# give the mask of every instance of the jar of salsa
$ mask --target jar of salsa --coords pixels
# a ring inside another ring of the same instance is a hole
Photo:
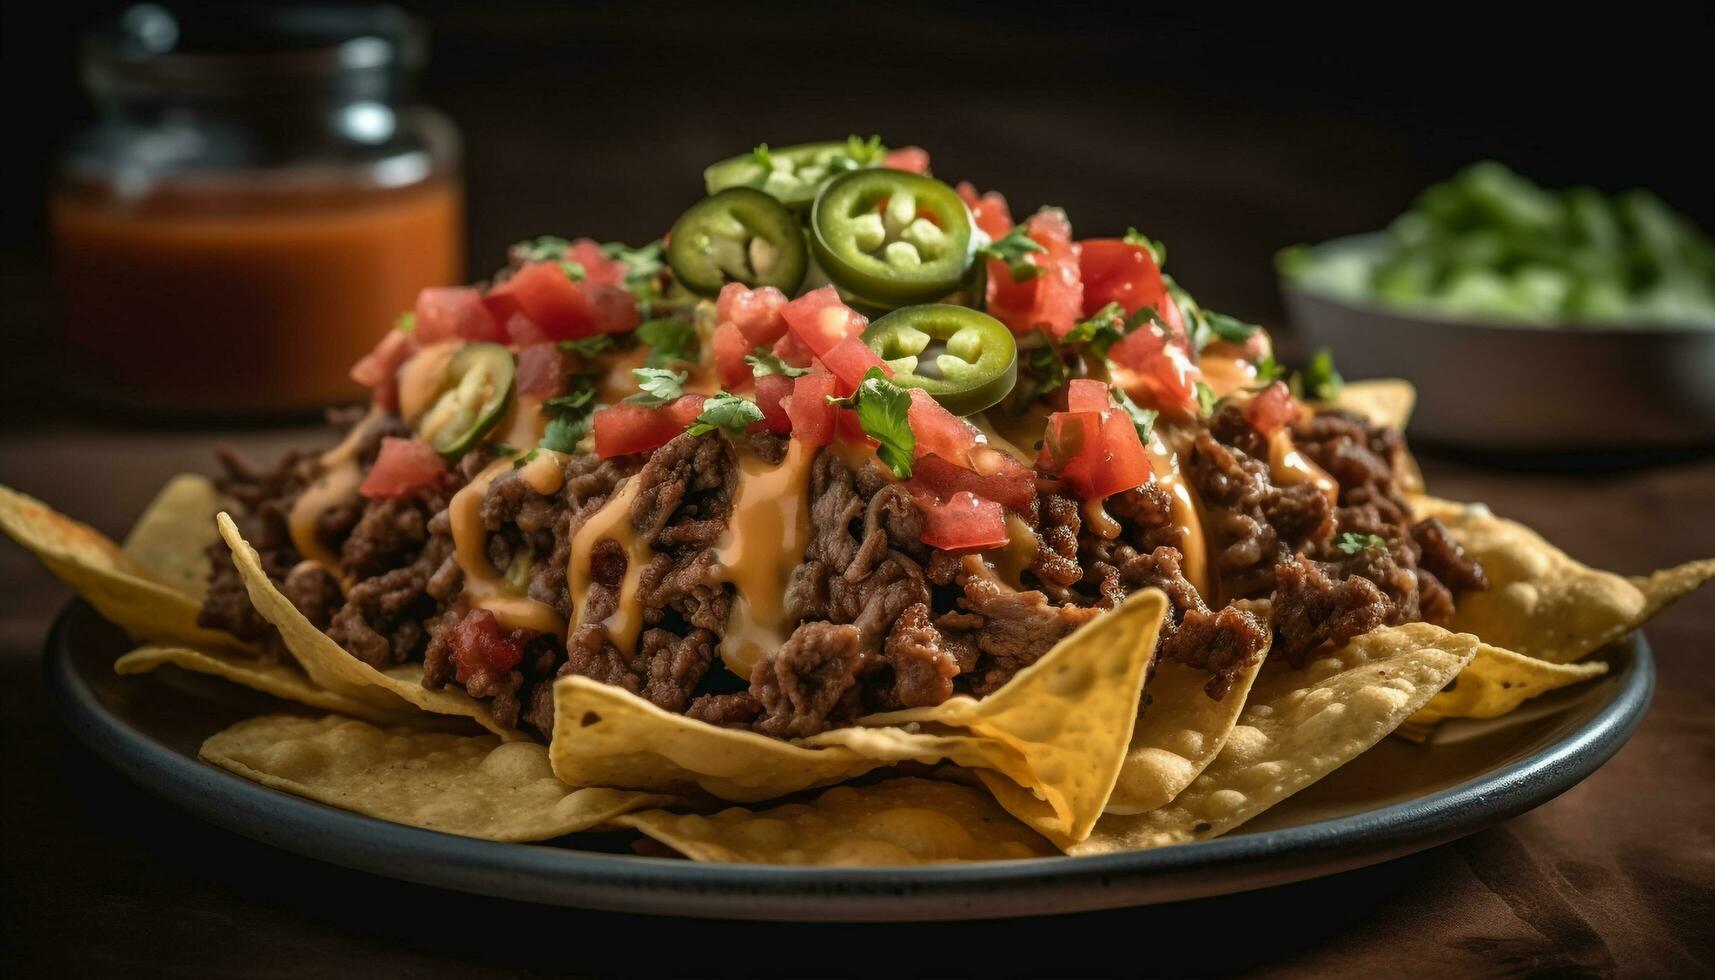
[[[64,153],[50,209],[66,327],[67,377],[75,393],[101,403],[167,415],[279,416],[355,399],[362,394],[346,373],[425,286],[463,281],[463,211],[457,131],[445,117],[415,100],[414,84],[427,52],[422,24],[390,7],[252,9],[250,4],[180,22],[159,6],[145,5],[128,10],[114,27],[88,38],[81,56],[82,77],[98,108],[98,118]]]

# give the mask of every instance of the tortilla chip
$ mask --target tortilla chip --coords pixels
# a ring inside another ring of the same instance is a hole
[[[406,664],[386,674],[355,658],[307,620],[285,596],[278,591],[262,569],[256,551],[242,537],[228,514],[220,513],[217,519],[220,533],[228,545],[251,600],[258,613],[276,627],[286,645],[313,683],[326,689],[362,701],[388,712],[408,712],[407,704],[437,714],[468,717],[506,739],[523,739],[528,737],[494,718],[485,704],[458,690],[431,690],[421,686],[421,664]]]
[[[1448,717],[1492,718],[1511,712],[1525,701],[1552,690],[1606,674],[1607,664],[1599,662],[1558,664],[1526,656],[1483,643],[1472,661],[1454,679],[1450,687],[1436,694],[1425,707],[1408,719],[1415,724],[1432,724]]]
[[[1414,385],[1402,379],[1374,379],[1344,383],[1334,399],[1315,403],[1315,408],[1341,410],[1365,416],[1375,424],[1389,426],[1403,431],[1407,425],[1415,404],[1416,395]]]
[[[1662,608],[1715,575],[1715,560],[1695,562],[1632,580],[1580,564],[1522,524],[1494,516],[1486,507],[1423,497],[1412,501],[1416,518],[1437,516],[1467,552],[1482,562],[1490,583],[1489,589],[1460,595],[1451,627],[1476,634],[1490,644],[1553,663],[1571,663],[1631,632]]]
[[[1076,631],[986,699],[956,697],[939,706],[870,716],[855,727],[826,732],[795,744],[741,730],[720,728],[663,711],[624,690],[579,677],[565,677],[555,683],[556,725],[551,751],[556,773],[570,785],[616,785],[656,791],[683,791],[694,786],[733,802],[754,802],[845,779],[893,762],[950,760],[959,765],[995,769],[1042,794],[1060,831],[1074,837],[1087,833],[1110,793],[1129,741],[1145,667],[1153,652],[1167,600],[1158,590],[1146,590]]]
[[[1049,843],[1007,815],[983,791],[954,783],[916,778],[897,778],[865,786],[831,788],[809,803],[795,803],[760,811],[732,808],[706,816],[647,810],[618,817],[614,823],[635,828],[693,860],[813,866],[890,867],[965,861],[1042,857],[1056,853]]]
[[[677,802],[671,797],[606,789],[570,789],[554,778],[545,747],[533,742],[505,742],[492,735],[462,735],[382,728],[332,714],[319,720],[287,715],[270,715],[243,721],[206,739],[199,753],[203,759],[266,786],[379,819],[459,835],[499,841],[545,840],[604,824],[631,810]]]
[[[123,675],[148,673],[167,663],[187,670],[218,677],[281,699],[374,722],[395,723],[408,719],[408,715],[391,713],[370,704],[319,688],[296,665],[252,657],[233,651],[213,649],[205,651],[179,646],[151,646],[140,647],[120,657],[114,664],[115,672]]]
[[[1169,805],[1140,815],[1104,815],[1087,841],[1076,842],[1048,836],[1071,854],[1094,854],[1141,849],[1213,838],[1229,831],[1328,774],[1365,751],[1415,713],[1474,657],[1480,641],[1467,634],[1455,634],[1425,623],[1381,629],[1357,638],[1339,651],[1326,651],[1301,671],[1281,661],[1269,661],[1259,676],[1237,723],[1216,759]]]
[[[122,551],[159,579],[200,600],[206,594],[210,565],[207,549],[219,538],[214,518],[225,503],[210,479],[198,474],[182,474],[169,479],[124,540]]]
[[[162,580],[100,533],[53,510],[32,498],[0,485],[0,527],[39,558],[48,569],[85,599],[105,618],[119,626],[138,641],[169,641],[204,648],[241,646],[235,637],[196,625],[201,601],[171,582]]]

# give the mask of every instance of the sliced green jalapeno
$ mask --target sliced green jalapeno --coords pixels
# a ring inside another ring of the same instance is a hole
[[[750,287],[772,286],[791,294],[803,279],[808,259],[806,246],[796,218],[783,204],[762,191],[746,187],[735,187],[717,193],[690,207],[673,226],[666,254],[676,280],[694,293],[712,297],[728,282],[740,282]]]
[[[816,259],[836,285],[860,299],[883,306],[895,307],[934,300],[957,290],[972,260],[972,225],[968,209],[953,189],[930,177],[905,171],[873,169],[852,172],[832,180],[817,197],[811,212],[812,243]]]
[[[490,343],[473,343],[462,348],[449,360],[446,376],[446,389],[416,423],[417,433],[444,457],[455,460],[476,445],[505,416],[514,386],[515,363],[506,346]]]
[[[853,170],[880,165],[887,151],[877,140],[866,141],[855,138],[847,140],[810,143],[777,149],[761,146],[751,153],[730,158],[709,166],[704,172],[707,193],[714,194],[732,187],[744,186],[762,190],[791,207],[801,209],[809,206],[824,183],[833,177]]]
[[[863,342],[893,369],[895,384],[923,389],[950,411],[959,415],[970,415],[995,405],[1012,389],[1017,379],[1017,347],[1010,329],[989,315],[966,307],[945,304],[903,307],[871,323],[862,336]]]

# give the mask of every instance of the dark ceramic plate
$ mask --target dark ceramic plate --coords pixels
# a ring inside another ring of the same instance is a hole
[[[1596,681],[1544,696],[1503,721],[1448,723],[1424,747],[1393,738],[1232,834],[1208,842],[1119,855],[890,869],[817,869],[707,864],[588,850],[590,846],[624,847],[609,835],[587,835],[546,846],[486,842],[390,824],[265,788],[197,760],[202,739],[242,717],[290,708],[260,694],[170,667],[144,677],[118,677],[109,666],[127,647],[124,636],[80,602],[63,611],[46,645],[46,676],[63,716],[82,741],[137,783],[204,819],[267,844],[351,868],[421,883],[525,901],[609,910],[735,919],[878,921],[1001,917],[1106,909],[1238,892],[1367,866],[1453,840],[1542,804],[1581,781],[1616,752],[1640,721],[1651,696],[1655,673],[1648,644],[1640,635],[1603,653],[1614,669]]]

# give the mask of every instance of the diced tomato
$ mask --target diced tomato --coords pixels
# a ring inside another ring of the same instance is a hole
[[[970,491],[960,490],[944,499],[926,491],[914,491],[913,496],[924,519],[924,529],[919,539],[932,547],[947,551],[968,550],[1002,547],[1009,541],[1003,508],[998,502],[980,497]]]
[[[520,348],[517,357],[516,391],[521,395],[527,395],[545,399],[556,397],[564,393],[566,384],[567,370],[562,353],[555,343],[539,343]]]
[[[722,287],[716,302],[716,316],[719,323],[733,323],[749,341],[751,346],[771,345],[786,333],[787,325],[781,314],[788,301],[781,291],[773,287],[750,289],[741,283],[733,282]]]
[[[791,331],[817,356],[824,355],[845,339],[860,335],[867,325],[867,319],[841,302],[835,287],[829,285],[809,292],[782,307],[782,314]]]
[[[711,344],[716,371],[723,387],[730,391],[735,391],[749,383],[754,371],[745,359],[754,349],[735,322],[727,321],[720,323],[711,336]]]
[[[497,321],[508,322],[516,314],[524,315],[552,340],[577,339],[599,333],[617,333],[637,326],[638,314],[634,297],[623,288],[587,281],[583,284],[573,282],[558,262],[539,262],[526,265],[505,281],[492,288],[484,298],[484,304]]]
[[[481,293],[477,289],[468,287],[428,287],[419,292],[414,308],[415,326],[414,332],[419,343],[423,345],[459,339],[478,342],[495,342],[505,339],[502,324],[484,306]]]
[[[1166,326],[1166,334],[1168,341],[1188,352],[1190,345],[1189,335],[1183,314],[1170,292],[1164,292],[1158,310],[1161,320]]]
[[[624,287],[626,272],[623,263],[607,257],[597,242],[587,238],[581,238],[572,242],[567,251],[567,258],[579,264],[585,271],[585,284],[615,287]]]
[[[449,474],[444,459],[427,444],[412,438],[385,437],[382,441],[377,458],[359,487],[360,495],[370,499],[399,499],[417,490],[441,487]]]
[[[1113,406],[1112,395],[1108,384],[1102,381],[1091,379],[1072,379],[1067,386],[1068,412],[1100,412],[1110,410]]]
[[[1196,404],[1195,385],[1202,375],[1178,344],[1172,343],[1158,326],[1150,324],[1134,331],[1110,348],[1109,358],[1117,367],[1116,381],[1144,405],[1180,415]]]
[[[454,627],[450,643],[456,678],[462,684],[470,684],[474,681],[498,681],[521,662],[525,643],[534,635],[527,630],[504,631],[494,613],[486,609],[477,608],[468,612]]]
[[[373,350],[353,365],[349,373],[353,380],[366,387],[375,388],[394,381],[398,369],[417,352],[418,347],[413,333],[390,329]]]
[[[521,349],[526,347],[555,342],[546,332],[522,313],[514,313],[507,319],[505,328],[508,342],[513,346]]]
[[[1036,498],[1034,472],[1011,458],[999,453],[995,472],[985,475],[950,462],[937,455],[931,454],[918,458],[914,464],[911,485],[914,491],[918,489],[926,490],[943,500],[960,491],[969,491],[981,497],[996,501],[1015,510],[1026,511]]]
[[[836,391],[837,396],[844,397],[855,391],[868,371],[878,366],[889,379],[893,376],[893,370],[858,337],[853,336],[845,339],[819,357],[823,364],[839,381]]]
[[[971,211],[974,223],[992,239],[999,239],[1011,231],[1014,225],[1007,202],[1000,193],[992,191],[980,196],[970,182],[960,182],[956,189]]]
[[[812,447],[826,446],[832,442],[835,434],[835,408],[826,401],[833,394],[836,381],[832,374],[820,370],[794,378],[792,393],[782,402],[790,422],[793,437]]]
[[[795,367],[809,367],[815,362],[815,355],[796,333],[788,331],[773,346],[772,353],[786,363]]]
[[[912,400],[908,413],[908,423],[915,438],[916,447],[915,455],[919,457],[934,454],[961,466],[969,465],[971,449],[976,445],[976,432],[971,425],[939,404],[933,397],[919,388],[908,389]]]
[[[1085,500],[1095,500],[1148,483],[1152,470],[1145,450],[1130,417],[1119,411],[1054,413],[1050,416],[1038,464],[1043,468],[1057,471]]]
[[[1029,238],[1045,248],[1045,252],[1028,255],[1024,260],[1045,270],[1040,276],[1016,282],[1005,262],[990,260],[987,272],[988,311],[1020,336],[1044,327],[1058,340],[1078,322],[1083,312],[1083,292],[1077,253],[1071,241],[1071,227],[1063,212],[1053,209],[1044,209],[1031,217],[1027,224]]]
[[[889,151],[884,157],[883,166],[888,169],[903,170],[921,174],[929,173],[930,160],[928,151],[916,146],[908,146]]]
[[[1078,249],[1080,274],[1083,286],[1083,316],[1088,317],[1111,302],[1117,302],[1128,315],[1146,307],[1158,307],[1166,292],[1161,272],[1148,249],[1117,239],[1093,239],[1080,242]]]
[[[705,395],[684,395],[669,404],[658,407],[649,407],[629,402],[620,402],[597,410],[593,417],[594,441],[597,454],[603,458],[650,451],[670,441],[688,428],[701,412]]]
[[[752,429],[760,428],[774,433],[785,434],[792,430],[792,421],[783,402],[794,392],[794,379],[779,375],[765,375],[755,379],[755,402],[764,413],[764,420],[752,425]]]
[[[1279,430],[1297,415],[1297,407],[1286,384],[1280,381],[1276,381],[1266,387],[1246,404],[1243,411],[1246,421],[1261,434],[1270,435]]]

